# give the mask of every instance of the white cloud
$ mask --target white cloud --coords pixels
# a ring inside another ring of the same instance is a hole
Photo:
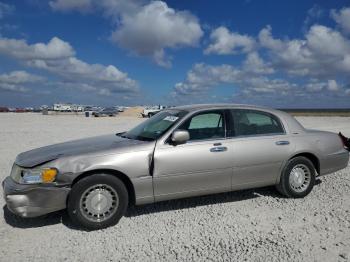
[[[340,88],[337,83],[336,80],[329,80],[328,79],[327,88],[329,91],[333,91],[334,92],[339,91]]]
[[[65,42],[58,38],[54,36],[47,44],[43,43],[38,43],[31,45],[27,44],[26,40],[21,40],[4,38],[0,38],[0,52],[14,57],[18,59],[28,60],[35,59],[44,59],[42,60],[51,59],[58,59],[67,58],[75,55],[75,52],[69,43]]]
[[[122,72],[112,65],[106,66],[98,64],[89,64],[74,57],[71,57],[66,59],[60,60],[33,60],[28,62],[28,64],[34,67],[46,70],[62,77],[67,81],[75,83],[89,83],[98,86],[107,88],[114,92],[135,92],[138,90],[136,81],[133,80],[128,77],[127,74]]]
[[[259,34],[259,39],[260,45],[270,51],[272,62],[274,65],[275,69],[286,70],[289,74],[305,76],[324,77],[324,78],[336,75],[346,75],[350,73],[350,41],[337,31],[327,27],[319,25],[313,25],[306,34],[304,39],[283,40],[274,38],[271,33],[271,27],[267,27],[261,30]]]
[[[272,68],[270,64],[265,62],[259,55],[257,52],[253,52],[248,54],[246,59],[243,63],[243,67],[245,71],[257,74],[271,74],[275,72],[276,71]]]
[[[210,37],[212,43],[205,49],[204,54],[216,54],[223,55],[241,53],[245,53],[249,52],[253,50],[255,46],[255,41],[252,37],[234,32],[230,32],[226,27],[221,26],[212,31]]]
[[[331,10],[331,16],[339,25],[346,33],[350,33],[350,8],[342,8],[338,13],[335,9]]]
[[[323,16],[324,12],[324,11],[319,5],[315,4],[307,11],[307,15],[304,21],[304,27],[303,25],[304,30],[308,28],[310,24],[316,20],[317,20]]]
[[[306,87],[306,91],[311,92],[319,92],[323,90],[325,88],[326,84],[323,82],[311,82],[307,84],[306,83],[305,89]]]
[[[236,83],[241,76],[242,72],[230,65],[225,64],[218,66],[213,66],[202,63],[194,65],[192,69],[187,73],[187,76],[184,82],[177,83],[174,88],[174,92],[179,95],[191,95],[205,92],[209,89],[217,85],[224,83]]]
[[[312,81],[309,82],[311,83],[306,84],[306,90],[310,92],[316,92],[320,93],[322,91],[327,91],[335,93],[339,93],[339,91],[343,91],[342,89],[337,82],[337,81],[332,79],[327,81],[320,82],[315,79]]]
[[[74,10],[87,13],[85,12],[101,11],[106,17],[110,17],[114,20],[117,20],[117,27],[113,32],[111,36],[111,40],[121,47],[128,50],[137,55],[150,57],[160,66],[167,67],[171,67],[171,60],[166,54],[165,50],[168,48],[193,47],[198,45],[199,41],[203,34],[201,27],[197,18],[189,12],[185,11],[178,11],[171,8],[163,1],[153,1],[146,4],[141,1],[101,0],[100,1],[88,0],[71,1],[65,0],[58,0],[49,2],[52,9],[58,11],[69,11]]]
[[[36,75],[30,74],[24,71],[13,71],[9,73],[0,74],[0,89],[8,91],[11,91],[24,92],[28,90],[28,88],[24,87],[25,85],[38,82],[42,82],[45,78]]]
[[[0,2],[0,19],[2,19],[6,16],[12,14],[14,12],[15,8],[13,5],[5,4],[7,3]]]
[[[251,72],[228,65],[224,64],[222,65],[214,66],[201,63],[199,64],[195,64],[191,70],[187,74],[187,76],[184,82],[177,83],[174,88],[172,95],[180,97],[183,96],[195,96],[206,93],[209,90],[223,84],[230,85],[233,87],[239,87],[239,93],[259,93],[261,94],[268,93],[272,94],[278,92],[281,94],[285,94],[285,92],[296,87],[296,85],[282,79],[274,78],[270,78],[263,76],[251,74]]]
[[[41,81],[45,78],[36,75],[30,74],[25,71],[12,71],[11,73],[5,74],[0,75],[0,81],[9,83],[14,84],[32,83]]]
[[[164,48],[173,48],[187,46],[196,46],[203,34],[203,32],[196,17],[185,11],[177,11],[167,6],[166,2],[158,1],[154,1],[142,7],[138,12],[129,14],[123,14],[120,26],[112,33],[112,41],[124,48],[130,50],[138,55],[151,56],[158,65],[165,66],[170,66],[170,62],[164,54]]]
[[[28,66],[38,68],[49,72],[64,79],[64,81],[74,83],[78,86],[85,84],[94,85],[96,86],[96,90],[101,89],[109,89],[111,93],[126,92],[134,92],[138,91],[138,85],[136,81],[128,77],[128,74],[122,72],[114,66],[112,65],[105,66],[100,64],[89,64],[75,57],[75,52],[70,44],[54,36],[47,44],[43,43],[29,44],[24,40],[9,39],[5,38],[0,38],[0,54],[12,57]]]
[[[221,86],[225,86],[232,87],[232,92],[239,96],[249,98],[268,96],[281,97],[288,98],[293,97],[304,96],[308,93],[313,93],[313,95],[319,95],[323,96],[334,95],[341,96],[350,94],[349,89],[342,87],[336,80],[332,79],[325,81],[320,81],[317,79],[311,79],[305,84],[298,83],[274,76],[269,76],[256,74],[246,71],[244,67],[240,68],[225,64],[215,66],[202,63],[194,65],[188,72],[184,81],[176,83],[171,94],[171,97],[180,101],[186,101],[190,102],[194,99],[197,100],[208,96],[209,91]]]

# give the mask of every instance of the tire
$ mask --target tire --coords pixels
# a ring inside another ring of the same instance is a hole
[[[68,213],[73,223],[89,230],[97,230],[115,225],[125,213],[128,205],[128,192],[123,182],[115,176],[107,174],[96,174],[89,176],[82,179],[75,184],[72,189],[69,196],[67,206]]]
[[[276,186],[278,191],[285,196],[291,198],[302,198],[309,194],[313,188],[315,181],[315,168],[312,162],[308,158],[302,157],[296,157],[288,161],[282,172],[279,184]]]

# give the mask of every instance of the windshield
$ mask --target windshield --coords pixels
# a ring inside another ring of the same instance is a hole
[[[165,110],[167,111],[162,111],[158,113],[146,121],[140,124],[126,133],[121,134],[122,137],[139,140],[152,141],[157,139],[182,118],[189,112],[178,110]]]

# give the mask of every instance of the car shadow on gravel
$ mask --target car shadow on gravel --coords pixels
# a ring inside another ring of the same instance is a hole
[[[160,202],[139,206],[134,206],[130,207],[125,215],[127,217],[134,217],[154,213],[191,208],[202,206],[224,203],[233,202],[237,202],[257,198],[263,196],[282,199],[286,197],[277,192],[274,186],[252,189],[236,191],[229,192],[203,196],[172,200]],[[315,186],[316,186],[323,182],[320,179],[316,179]]]
[[[62,210],[38,217],[30,218],[22,218],[18,216],[11,213],[5,205],[3,208],[4,220],[5,218],[6,223],[13,227],[20,228],[35,228],[53,225],[61,223],[65,224],[68,227],[72,227],[70,224],[69,220],[68,215],[65,210]]]
[[[237,191],[195,197],[173,200],[158,202],[157,203],[130,207],[125,216],[128,217],[133,217],[147,214],[163,212],[175,210],[179,210],[198,207],[202,206],[219,204],[224,203],[233,202],[237,202],[257,198],[263,196],[267,196],[275,198],[283,198],[275,189],[274,187],[266,187],[262,188]]]
[[[135,217],[155,213],[177,210],[180,210],[208,205],[212,205],[231,202],[237,202],[262,197],[262,196],[276,198],[285,198],[278,193],[274,187],[265,187],[263,188],[253,189],[229,192],[211,195],[166,201],[139,206],[131,206],[125,215],[125,217]],[[70,229],[79,230],[85,230],[72,224],[65,209],[42,216],[33,218],[21,218],[11,213],[6,206],[3,206],[3,212],[6,223],[13,227],[20,228],[35,228],[53,225],[61,223]],[[317,178],[315,186],[319,185],[322,181]]]

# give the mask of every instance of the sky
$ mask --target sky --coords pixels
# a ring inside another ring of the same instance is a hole
[[[240,1],[220,0],[153,1],[141,0],[14,0],[10,1],[0,0],[0,106],[18,107],[48,105],[58,102],[65,102],[101,106],[158,104],[175,105],[198,103],[235,103],[254,104],[279,108],[350,108],[350,3],[346,0],[328,1],[316,1],[244,0]]]

